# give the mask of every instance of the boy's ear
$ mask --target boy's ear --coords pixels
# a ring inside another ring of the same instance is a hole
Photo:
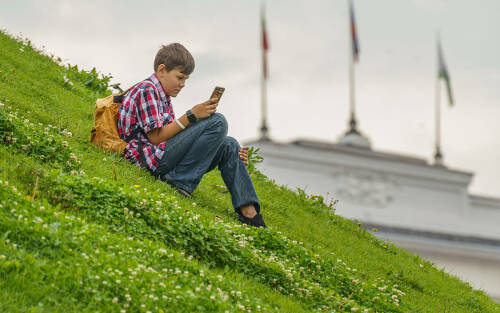
[[[168,73],[168,71],[165,66],[164,64],[161,64],[157,67],[156,72],[156,73],[160,72],[162,70],[166,70]]]

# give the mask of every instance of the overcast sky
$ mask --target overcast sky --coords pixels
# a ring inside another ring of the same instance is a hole
[[[373,150],[411,155],[432,161],[435,128],[436,34],[440,30],[444,55],[449,71],[456,104],[451,109],[447,104],[443,87],[442,114],[442,148],[445,164],[452,169],[474,172],[475,176],[469,190],[475,194],[500,197],[500,2],[495,0],[466,1],[462,0],[354,0],[360,47],[360,62],[355,66],[356,76],[357,115],[360,130],[371,139]],[[208,98],[215,85],[227,87],[218,109],[228,118],[230,125],[229,133],[241,142],[257,138],[260,125],[260,40],[259,0],[117,1],[93,0],[81,1],[59,0],[0,0],[0,28],[12,34],[28,37],[37,45],[73,64],[89,69],[95,66],[101,73],[110,74],[126,88],[152,74],[154,57],[161,44],[181,42],[192,52],[196,61],[196,67],[185,88],[174,101],[174,109],[179,113]],[[319,0],[315,1],[273,0],[267,2],[267,26],[270,45],[268,94],[270,134],[273,139],[284,142],[298,138],[308,138],[334,142],[347,130],[348,112],[348,18],[347,1]]]

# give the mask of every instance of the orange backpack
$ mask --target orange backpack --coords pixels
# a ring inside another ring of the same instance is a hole
[[[118,112],[124,96],[132,87],[126,91],[103,98],[97,99],[94,110],[94,126],[91,131],[90,142],[97,146],[99,148],[111,153],[116,153],[123,154],[128,142],[135,136],[137,136],[137,132],[132,133],[129,137],[127,141],[122,140],[119,136],[117,124],[118,122]]]
[[[119,137],[118,128],[118,112],[126,93],[137,85],[134,85],[125,91],[103,98],[97,99],[94,110],[94,126],[91,131],[90,142],[94,144],[99,148],[112,153],[118,153],[123,156],[125,148],[130,140],[136,137],[141,133],[147,136],[140,127],[136,127],[128,137],[124,141]],[[141,168],[147,168],[144,154],[142,141],[138,140],[139,161]],[[153,86],[159,100],[160,99],[160,95],[157,89]]]

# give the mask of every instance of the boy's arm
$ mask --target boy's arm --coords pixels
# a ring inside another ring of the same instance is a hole
[[[157,145],[169,139],[178,133],[183,130],[176,122],[172,122],[164,127],[156,128],[147,133],[148,140],[154,145]],[[217,99],[213,98],[208,100],[193,107],[191,110],[195,116],[199,119],[203,119],[208,117],[216,112],[217,105]],[[186,113],[178,119],[180,123],[186,127],[190,124]]]

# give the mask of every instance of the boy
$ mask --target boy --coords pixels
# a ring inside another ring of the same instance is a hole
[[[132,137],[125,149],[125,158],[142,167],[146,168],[156,177],[170,184],[185,196],[191,196],[204,174],[218,166],[222,177],[231,195],[234,208],[238,215],[238,219],[243,223],[257,227],[266,227],[260,212],[260,205],[253,185],[245,166],[248,164],[248,147],[241,148],[235,139],[227,136],[227,122],[224,116],[216,112],[218,103],[213,98],[197,105],[177,119],[171,103],[171,97],[176,97],[184,86],[195,65],[193,57],[185,47],[176,42],[160,48],[154,60],[154,74],[129,90],[125,96],[119,110],[118,130],[122,140]]]

